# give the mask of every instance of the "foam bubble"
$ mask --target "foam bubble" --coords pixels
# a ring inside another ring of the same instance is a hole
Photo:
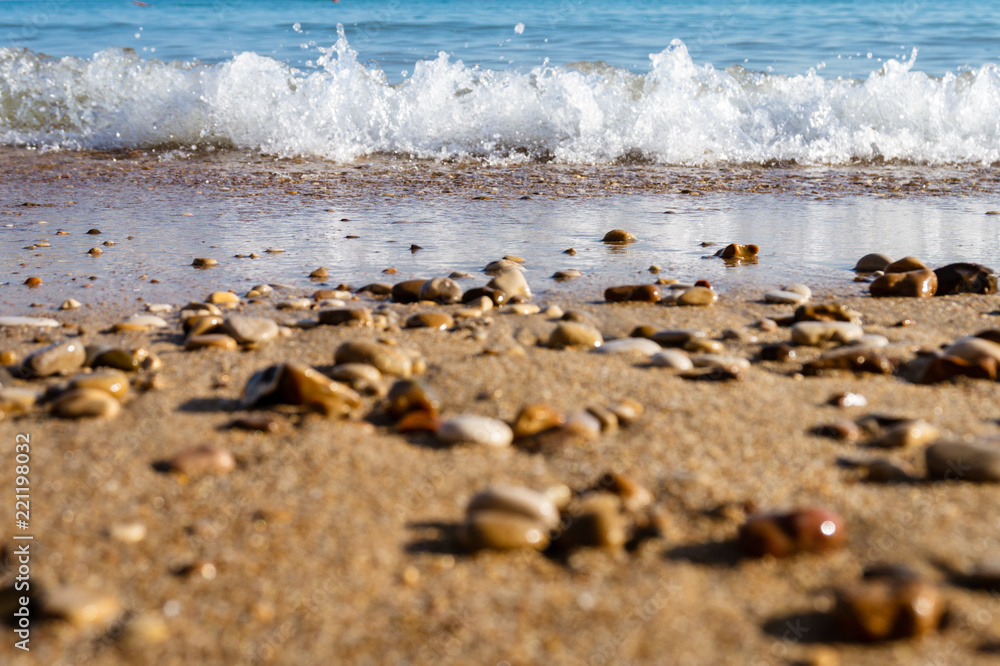
[[[825,79],[815,68],[802,75],[784,76],[694,63],[680,39],[650,57],[650,70],[642,75],[596,63],[536,67],[527,71],[498,71],[468,66],[441,53],[436,59],[418,62],[407,79],[393,85],[377,66],[360,62],[341,31],[334,47],[320,50],[315,69],[301,70],[248,51],[218,65],[144,60],[130,49],[106,49],[89,58],[51,58],[23,49],[0,49],[0,144],[72,149],[233,147],[282,156],[320,156],[345,163],[369,154],[399,154],[430,158],[471,158],[495,163],[546,160],[570,163],[605,163],[638,159],[667,164],[696,165],[784,162],[837,165],[862,160],[891,160],[924,164],[989,164],[1000,161],[1000,126],[994,113],[1000,104],[1000,70],[993,64],[936,79],[914,69],[916,53],[902,61],[890,60],[863,80]]]

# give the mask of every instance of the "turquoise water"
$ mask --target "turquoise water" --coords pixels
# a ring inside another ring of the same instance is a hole
[[[346,163],[371,154],[508,163],[547,161],[596,164],[638,161],[687,165],[760,163],[841,164],[876,162],[991,165],[1000,161],[1000,19],[992,3],[975,0],[963,3],[757,0],[713,0],[706,2],[589,2],[341,0],[281,3],[239,0],[134,3],[0,0],[0,144],[55,148],[137,148],[176,152],[232,147],[281,156],[315,156]]]

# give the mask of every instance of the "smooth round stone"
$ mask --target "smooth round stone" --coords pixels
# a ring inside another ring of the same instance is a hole
[[[69,389],[83,388],[98,389],[104,391],[121,402],[128,396],[130,387],[128,378],[123,372],[113,369],[105,369],[88,373],[78,374],[69,383]]]
[[[32,375],[38,377],[46,377],[61,374],[67,374],[82,367],[86,359],[86,354],[84,346],[79,340],[68,340],[44,347],[24,359],[22,367]]]
[[[680,306],[708,306],[714,304],[718,299],[718,294],[713,290],[709,288],[700,286],[695,286],[680,293],[675,303]]]
[[[653,502],[654,498],[651,492],[637,481],[628,475],[612,472],[603,474],[596,485],[599,488],[604,489],[618,496],[626,510],[632,512],[640,511]]]
[[[804,552],[820,553],[839,548],[846,544],[846,533],[842,519],[835,513],[822,509],[809,508],[786,513],[775,513],[759,514],[749,517],[739,531],[739,544],[746,554],[757,557],[768,555],[780,558]]]
[[[718,252],[714,255],[727,260],[738,259],[751,259],[756,257],[759,252],[759,246],[752,244],[730,244]]]
[[[98,257],[103,254],[103,250],[98,247],[94,247],[88,250],[87,254],[94,257]]]
[[[750,362],[746,359],[738,356],[715,354],[695,354],[690,357],[691,364],[697,368],[719,368],[727,370],[734,373],[750,369]]]
[[[882,435],[872,442],[873,445],[888,448],[909,448],[929,444],[937,440],[940,434],[937,428],[921,419],[914,419],[897,424],[885,430]]]
[[[363,363],[374,366],[382,373],[407,378],[414,374],[413,361],[408,354],[395,347],[379,343],[367,341],[354,341],[341,344],[335,352],[335,363]]]
[[[216,266],[218,263],[218,261],[212,258],[205,258],[195,258],[192,262],[192,266],[199,268],[207,268]]]
[[[314,279],[324,279],[329,277],[329,271],[324,267],[320,267],[310,272],[309,278]]]
[[[719,341],[706,338],[696,338],[690,340],[683,345],[683,349],[690,353],[697,353],[718,354],[725,351],[725,346]]]
[[[655,342],[651,340],[643,338],[623,338],[604,342],[601,346],[594,349],[594,353],[609,354],[631,354],[648,356],[659,353],[662,348]]]
[[[213,333],[220,332],[223,328],[224,319],[219,315],[204,314],[184,319],[183,324],[183,329],[187,335],[202,335],[208,333]]]
[[[104,592],[94,592],[76,587],[65,586],[50,590],[43,595],[43,611],[46,617],[62,620],[78,630],[99,631],[112,627],[122,615],[124,611],[118,599]]]
[[[463,524],[460,536],[465,547],[471,550],[491,549],[498,550],[531,549],[544,550],[549,544],[549,530],[539,521],[518,514],[505,511],[490,511],[480,510],[470,515]]]
[[[87,348],[88,365],[93,368],[102,367],[108,367],[127,372],[134,372],[140,369],[143,359],[136,354],[122,349],[101,345],[93,349]]]
[[[375,296],[386,296],[391,295],[392,285],[388,283],[370,283],[357,289],[357,293],[369,293]]]
[[[504,447],[510,445],[513,439],[513,431],[505,422],[489,417],[474,415],[461,415],[445,420],[437,431],[437,436],[440,441],[451,444],[458,443],[469,443],[486,445],[496,447]]]
[[[536,314],[540,313],[541,309],[538,305],[531,303],[518,303],[507,306],[506,311],[511,314],[523,316]]]
[[[798,307],[795,311],[793,318],[795,322],[804,321],[843,321],[853,323],[860,325],[862,322],[861,314],[856,311],[850,309],[841,303],[828,303],[813,305],[803,305]]]
[[[516,262],[505,259],[492,261],[484,267],[484,272],[491,275],[495,275],[507,270],[524,270],[523,266]]]
[[[341,309],[347,307],[347,301],[340,299],[323,299],[316,303],[317,307],[324,309]]]
[[[603,243],[616,244],[626,244],[636,242],[637,238],[633,233],[620,229],[615,229],[606,233],[603,239]]]
[[[654,303],[659,302],[661,295],[660,290],[654,285],[626,285],[607,288],[604,293],[605,300],[608,302],[643,302]]]
[[[769,303],[797,305],[805,302],[810,297],[800,293],[782,290],[767,291],[764,295],[765,301]]]
[[[567,432],[577,436],[585,440],[593,440],[599,437],[602,431],[602,425],[599,419],[587,410],[579,410],[568,414],[562,428]]]
[[[440,400],[421,382],[409,379],[403,379],[395,382],[390,389],[386,398],[385,407],[389,414],[398,418],[408,413],[416,411],[422,411],[437,415],[440,405]]]
[[[883,271],[888,266],[892,263],[892,259],[886,255],[878,253],[871,253],[862,257],[856,264],[853,271],[861,273],[867,273],[879,271]]]
[[[876,334],[866,334],[852,342],[848,345],[850,349],[881,349],[887,347],[889,343],[888,339],[884,336]]]
[[[335,300],[342,300],[344,301],[352,299],[352,295],[350,291],[341,289],[319,289],[312,294],[312,299],[316,301]]]
[[[783,362],[792,360],[796,358],[797,353],[792,346],[782,343],[775,343],[762,346],[760,353],[760,359],[764,361],[774,361]]]
[[[394,284],[391,290],[391,297],[393,302],[402,303],[414,303],[420,301],[420,291],[426,280],[422,279],[413,279]]]
[[[925,454],[928,478],[942,480],[981,482],[1000,482],[1000,447],[954,442],[937,442],[927,447]]]
[[[208,303],[192,302],[182,307],[180,316],[182,320],[195,315],[205,314],[222,315],[222,311],[218,306]]]
[[[832,614],[843,640],[855,642],[874,642],[923,637],[938,630],[947,607],[940,592],[935,586],[909,576],[896,577],[880,576],[863,580],[836,590],[834,608]]]
[[[586,408],[586,412],[595,418],[599,422],[600,432],[609,432],[617,430],[619,426],[617,415],[607,408],[600,406],[593,405]]]
[[[498,484],[488,488],[472,497],[467,506],[467,516],[479,511],[498,511],[522,516],[538,522],[549,528],[553,528],[557,526],[560,520],[559,511],[551,499],[544,494],[528,488],[503,484]]]
[[[190,351],[194,350],[210,348],[214,349],[233,350],[238,349],[238,344],[236,340],[228,335],[224,334],[203,334],[188,336],[185,341],[185,349]]]
[[[961,338],[951,345],[945,351],[946,354],[952,356],[971,362],[975,362],[985,358],[990,358],[1000,364],[1000,344],[984,338],[970,336]]]
[[[251,288],[259,294],[264,295],[272,293],[274,289],[271,285],[267,284],[258,284]]]
[[[892,374],[896,366],[894,362],[874,349],[868,348],[855,348],[851,345],[822,354],[819,358],[805,364],[803,368],[804,374],[815,375],[824,370],[847,370],[855,373]]]
[[[537,403],[524,406],[518,414],[513,425],[513,431],[516,438],[528,437],[553,428],[559,427],[565,423],[566,418],[561,412],[546,404]]]
[[[106,391],[95,388],[76,388],[60,394],[52,403],[52,411],[54,415],[63,418],[112,418],[120,412],[120,403]]]
[[[56,327],[61,324],[55,319],[35,317],[13,316],[0,316],[0,326],[15,327],[26,327],[45,328]]]
[[[981,294],[993,294],[997,292],[997,274],[993,269],[982,265],[969,263],[954,263],[934,270],[938,283],[937,295],[946,295],[966,293]]]
[[[683,371],[692,370],[693,364],[689,357],[685,352],[675,349],[665,349],[651,356],[650,361],[651,365],[657,367],[668,368]]]
[[[162,329],[168,327],[168,323],[162,318],[154,314],[149,313],[145,314],[136,314],[129,317],[117,326],[127,325],[133,327],[139,327],[135,330],[144,329]]]
[[[601,346],[604,338],[598,330],[586,324],[574,322],[561,322],[551,333],[548,340],[547,346],[556,349],[561,349],[569,347],[578,347],[595,348]]]
[[[446,304],[459,302],[462,297],[463,291],[461,287],[455,280],[445,277],[438,277],[427,281],[422,285],[418,293],[419,300],[433,301]]]
[[[314,302],[308,298],[296,298],[294,299],[284,300],[276,304],[275,308],[282,310],[299,310],[312,308]]]
[[[594,547],[615,548],[620,547],[625,543],[627,536],[625,519],[622,513],[622,500],[614,494],[603,492],[587,494],[577,502],[572,504],[568,508],[570,519],[567,527],[558,539],[559,545],[570,548],[577,547]]]
[[[919,260],[910,256],[908,256],[891,263],[881,270],[886,274],[899,273],[903,273],[920,270],[928,269],[929,267]]]
[[[320,324],[336,326],[367,327],[373,326],[374,321],[372,311],[367,308],[343,308],[341,309],[332,309],[320,311],[318,317]]]
[[[80,308],[82,305],[82,303],[75,299],[70,298],[65,300],[60,304],[59,309],[62,310],[74,310]]]
[[[382,390],[382,376],[380,371],[372,365],[360,363],[346,363],[333,366],[330,375],[333,379],[347,384],[357,391],[364,393],[376,393]]]
[[[668,329],[655,332],[651,337],[652,340],[663,347],[683,347],[691,341],[700,338],[705,338],[706,334],[702,331],[691,329]]]
[[[34,390],[26,388],[8,386],[0,388],[0,413],[21,413],[26,412],[33,408],[37,403],[40,397]]]
[[[490,287],[480,287],[467,290],[463,295],[462,302],[468,304],[480,303],[483,298],[489,299],[493,306],[499,307],[504,305],[507,301],[507,294],[501,290]]]
[[[212,293],[206,298],[206,302],[218,305],[234,305],[240,303],[240,297],[234,293],[226,291],[217,291]]]
[[[486,286],[503,291],[509,299],[516,297],[527,299],[532,298],[532,293],[528,284],[521,270],[515,269],[510,269],[502,272],[490,280]]]
[[[231,452],[225,449],[205,445],[181,450],[168,461],[169,470],[182,474],[193,476],[208,474],[213,475],[224,475],[235,469],[236,463],[235,458]]]
[[[792,341],[801,346],[819,346],[825,343],[833,342],[838,343],[849,343],[859,339],[865,334],[860,326],[849,322],[835,321],[802,321],[793,325],[791,329]]]
[[[287,404],[305,407],[335,417],[349,417],[361,406],[361,398],[354,390],[329,378],[312,368],[299,363],[288,363],[273,366],[257,372],[249,379],[245,388],[242,404],[243,408],[252,408],[272,404]]]
[[[937,288],[937,276],[931,269],[926,268],[906,272],[886,273],[870,284],[869,291],[873,297],[929,297],[935,295]]]
[[[241,344],[255,344],[265,342],[277,337],[279,333],[279,328],[276,322],[268,318],[244,315],[233,315],[226,318],[223,324],[225,332]]]
[[[562,280],[573,279],[577,278],[582,277],[582,272],[577,269],[563,269],[555,272],[552,277],[557,280]]]

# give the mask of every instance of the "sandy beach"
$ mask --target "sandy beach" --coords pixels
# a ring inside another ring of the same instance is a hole
[[[365,169],[220,158],[168,161],[135,154],[43,154],[4,149],[4,219],[10,239],[47,247],[4,246],[3,314],[56,319],[53,328],[0,326],[0,351],[7,355],[3,386],[53,392],[75,375],[20,379],[21,361],[46,344],[66,340],[148,351],[162,366],[130,373],[131,392],[112,419],[58,419],[44,403],[0,419],[5,563],[0,589],[16,580],[14,498],[15,437],[30,435],[32,590],[74,592],[101,611],[46,619],[44,601],[32,610],[30,654],[16,650],[8,630],[0,661],[21,664],[339,663],[350,664],[993,664],[1000,638],[999,589],[971,589],[955,581],[994,558],[1000,497],[994,484],[926,480],[923,445],[888,450],[818,435],[816,427],[871,414],[928,421],[945,440],[992,442],[1000,435],[996,382],[964,377],[934,385],[915,384],[903,370],[885,375],[834,372],[804,377],[803,366],[831,348],[799,346],[789,361],[760,361],[763,345],[790,342],[790,328],[758,323],[791,315],[796,307],[765,302],[764,293],[795,280],[813,288],[809,304],[839,303],[860,314],[864,333],[886,337],[885,355],[905,365],[964,336],[999,328],[997,295],[876,299],[845,269],[823,271],[767,258],[778,239],[713,237],[718,247],[683,246],[684,255],[656,275],[648,271],[642,243],[613,254],[596,233],[579,233],[577,265],[561,242],[534,235],[525,273],[539,307],[579,312],[610,342],[644,325],[654,331],[694,329],[751,365],[737,380],[702,381],[650,363],[648,356],[549,348],[545,343],[560,321],[553,309],[525,315],[497,307],[442,330],[402,326],[415,312],[459,313],[463,304],[401,303],[355,291],[341,307],[390,312],[387,328],[314,325],[321,307],[278,308],[322,289],[435,277],[447,244],[422,265],[419,227],[398,235],[398,254],[367,259],[353,271],[349,252],[323,264],[272,238],[236,236],[249,253],[282,247],[269,280],[227,250],[225,219],[211,220],[220,242],[171,252],[168,266],[153,231],[178,201],[206,193],[226,205],[255,207],[273,218],[294,214],[302,199],[392,213],[396,201],[452,199],[473,203],[487,220],[521,197],[577,202],[617,195],[694,197],[719,193],[734,208],[749,191],[818,198],[972,201],[979,221],[997,189],[996,172],[877,167],[830,170],[666,170],[643,165],[595,168],[536,166],[504,169],[463,165],[365,164]],[[533,453],[519,446],[446,445],[427,432],[399,433],[378,395],[363,395],[355,417],[342,420],[285,406],[266,410],[281,425],[266,434],[230,427],[235,418],[258,412],[240,404],[249,378],[268,366],[295,361],[331,374],[337,347],[350,340],[382,340],[420,353],[427,367],[417,378],[439,398],[441,418],[473,413],[513,423],[523,406],[540,402],[565,415],[629,398],[643,407],[635,422]],[[469,551],[457,537],[470,497],[500,482],[541,491],[562,486],[582,494],[609,472],[627,476],[650,491],[658,520],[655,532],[624,547]],[[948,609],[944,626],[922,638],[864,644],[842,639],[830,617],[835,591],[878,562],[906,565],[940,593]],[[735,540],[749,513],[823,507],[842,516],[848,540],[841,550],[782,558],[749,558]],[[180,309],[231,289],[240,301],[222,312],[273,319],[283,333],[253,348],[186,350]],[[709,307],[603,302],[604,288],[660,280],[711,280],[720,298]],[[128,211],[133,226],[112,219],[99,236],[86,233],[103,222],[77,212],[91,198],[143,187],[167,203]],[[200,444],[229,450],[237,463],[224,474],[167,473],[157,464]],[[172,304],[164,329],[114,332],[114,325],[156,303]],[[728,242],[761,243],[758,264],[727,269],[710,254]],[[866,481],[867,462],[887,459],[912,476],[907,482]],[[865,406],[834,406],[829,400],[848,391],[865,396]],[[457,281],[465,291],[488,283],[481,269]],[[556,283],[551,274],[581,264],[584,277]],[[217,257],[218,268],[193,269],[195,257]],[[480,267],[525,247],[479,256]],[[245,296],[257,282],[277,285],[271,293]],[[331,269],[328,280],[306,277],[321,265]],[[835,260],[845,267],[876,246]],[[34,290],[21,283],[36,273],[44,283]],[[79,309],[57,309],[69,297],[84,303]],[[968,261],[990,263],[976,246]]]

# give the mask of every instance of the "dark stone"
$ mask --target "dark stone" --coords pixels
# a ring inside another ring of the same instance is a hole
[[[937,295],[945,295],[966,293],[983,294],[993,294],[997,292],[997,275],[994,270],[983,265],[968,263],[954,263],[934,270],[938,281]]]

